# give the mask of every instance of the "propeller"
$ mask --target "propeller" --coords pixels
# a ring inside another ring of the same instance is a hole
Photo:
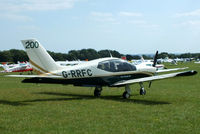
[[[153,66],[154,68],[156,66],[157,62],[158,55],[158,51],[156,51],[156,53],[154,57]]]
[[[158,51],[156,51],[156,53],[154,57],[153,65],[151,66],[155,67],[157,63],[158,53]],[[149,84],[149,89],[151,87],[152,81],[150,81]],[[156,74],[155,72],[154,77]]]

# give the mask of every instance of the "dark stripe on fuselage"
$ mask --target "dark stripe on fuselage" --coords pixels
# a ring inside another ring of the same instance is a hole
[[[93,77],[87,78],[71,79],[60,79],[44,78],[37,78],[25,79],[21,82],[26,83],[40,83],[57,84],[73,84],[75,86],[98,86],[110,86],[115,83],[123,80],[127,80],[141,78],[148,77],[152,75],[141,73],[135,73],[137,74],[123,75],[116,76],[102,77]]]

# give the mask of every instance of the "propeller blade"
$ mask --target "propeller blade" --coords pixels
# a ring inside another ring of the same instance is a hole
[[[154,57],[153,66],[154,68],[156,66],[158,55],[158,51],[156,51],[156,53]]]

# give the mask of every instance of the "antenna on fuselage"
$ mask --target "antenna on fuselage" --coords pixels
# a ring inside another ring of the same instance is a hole
[[[113,57],[109,49],[108,51],[111,58]]]

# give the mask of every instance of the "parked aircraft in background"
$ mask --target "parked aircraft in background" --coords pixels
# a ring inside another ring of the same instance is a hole
[[[168,57],[167,57],[163,59],[158,59],[158,62],[161,63],[170,63],[174,65],[177,65],[177,61],[173,59],[171,59]]]
[[[144,59],[142,56],[140,60],[132,60],[132,62],[135,66],[140,67],[145,66],[149,66],[153,67],[153,63],[154,65],[153,60],[144,60]],[[164,65],[162,64],[157,64],[154,66],[158,69],[157,70],[165,69]]]
[[[24,72],[31,71],[32,73],[33,69],[29,63],[28,62],[24,63],[17,62],[19,63],[17,64],[12,64],[8,65],[6,64],[2,66],[4,70],[0,72],[6,73],[11,72]]]
[[[13,77],[24,77],[23,83],[41,83],[72,84],[75,86],[84,86],[95,87],[94,96],[100,96],[103,86],[115,87],[119,87],[124,86],[125,88],[123,95],[124,98],[129,98],[131,93],[130,85],[135,83],[139,83],[141,88],[140,91],[141,96],[146,94],[146,90],[144,89],[143,82],[150,82],[149,86],[151,86],[151,81],[169,78],[179,76],[187,76],[196,74],[197,72],[192,70],[192,71],[179,72],[160,75],[154,75],[159,72],[163,72],[161,70],[157,70],[155,67],[157,59],[158,51],[154,58],[153,66],[136,66],[124,60],[117,58],[109,57],[111,58],[102,58],[86,62],[79,65],[69,66],[61,66],[57,64],[38,41],[34,39],[27,40],[22,40],[22,44],[24,45],[25,49],[30,60],[30,63],[35,70],[41,74],[39,75],[7,75]],[[165,70],[165,72],[171,71],[173,70]],[[180,68],[183,69],[185,68]],[[178,70],[180,69],[175,69]]]
[[[180,62],[184,62],[184,59],[182,58],[176,58],[173,60],[177,62],[176,63]]]

